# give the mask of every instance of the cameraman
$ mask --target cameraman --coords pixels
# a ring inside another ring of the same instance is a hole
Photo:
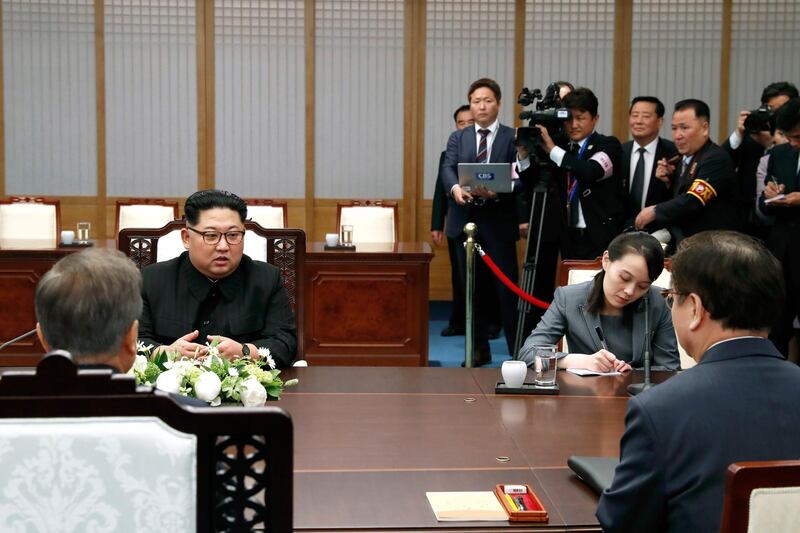
[[[561,259],[594,259],[602,254],[609,243],[621,230],[624,217],[625,196],[619,171],[621,152],[620,142],[614,137],[602,135],[596,132],[598,100],[591,89],[580,87],[563,97],[563,105],[571,111],[571,118],[563,123],[570,142],[561,142],[559,147],[544,126],[536,125],[541,135],[541,147],[548,154],[551,161],[562,171],[556,178],[559,198],[566,209],[561,209]],[[521,161],[521,168],[525,166]]]
[[[758,221],[754,215],[754,207],[757,190],[756,178],[759,161],[776,144],[775,135],[775,114],[789,99],[798,97],[798,89],[792,84],[785,81],[773,83],[764,88],[761,97],[761,108],[754,111],[740,111],[736,128],[722,146],[727,150],[733,159],[737,169],[738,186],[742,209],[747,215],[744,231],[755,236],[763,238],[766,234],[763,223]]]

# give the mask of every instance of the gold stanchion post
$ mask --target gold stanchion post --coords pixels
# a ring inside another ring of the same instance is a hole
[[[473,365],[474,339],[474,320],[473,305],[474,301],[475,257],[475,243],[474,238],[477,233],[477,226],[471,222],[465,225],[464,230],[467,236],[465,244],[466,256],[466,276],[465,299],[465,359],[464,366],[470,369]]]

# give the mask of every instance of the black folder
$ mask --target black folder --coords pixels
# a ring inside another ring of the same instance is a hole
[[[612,483],[615,469],[619,462],[618,458],[604,457],[580,456],[570,456],[567,463],[570,469],[584,482],[591,488],[599,494],[605,489],[610,487]]]

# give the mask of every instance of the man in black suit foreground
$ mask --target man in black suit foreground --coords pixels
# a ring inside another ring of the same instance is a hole
[[[795,318],[800,312],[800,99],[794,98],[782,106],[777,115],[777,126],[786,136],[788,143],[776,146],[770,154],[767,166],[767,185],[760,200],[760,210],[774,216],[775,221],[768,240],[770,249],[783,265],[787,302],[784,312],[773,330],[772,339],[784,355],[788,355],[788,346],[793,330],[792,324]]]
[[[113,250],[91,248],[65,257],[43,276],[36,287],[35,304],[38,337],[46,350],[60,349],[68,351],[79,366],[94,368],[107,368],[117,372],[127,373],[135,361],[139,317],[142,309],[141,287],[142,282],[139,270],[123,253]]]
[[[186,227],[181,230],[185,251],[178,258],[148,266],[143,271],[143,309],[140,321],[140,339],[147,344],[166,345],[186,356],[206,353],[205,343],[219,337],[218,349],[224,357],[256,355],[259,347],[268,348],[279,369],[289,366],[296,355],[296,329],[294,316],[278,268],[243,255],[247,207],[243,200],[229,191],[207,190],[193,193],[185,203]]]
[[[796,459],[800,454],[800,442],[795,433],[800,424],[800,368],[786,361],[766,337],[784,300],[782,266],[758,240],[733,231],[702,232],[683,241],[672,261],[672,317],[678,341],[698,365],[629,400],[625,422],[626,428],[621,440],[620,463],[616,469],[612,486],[603,493],[596,514],[605,532],[660,531],[706,533],[719,532],[726,468],[737,461]]]

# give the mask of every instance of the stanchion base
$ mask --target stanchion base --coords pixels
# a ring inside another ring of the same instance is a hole
[[[495,394],[520,394],[543,395],[558,395],[560,390],[558,384],[552,387],[545,387],[539,386],[534,383],[523,383],[522,387],[516,388],[509,387],[502,381],[497,381],[495,388]]]

